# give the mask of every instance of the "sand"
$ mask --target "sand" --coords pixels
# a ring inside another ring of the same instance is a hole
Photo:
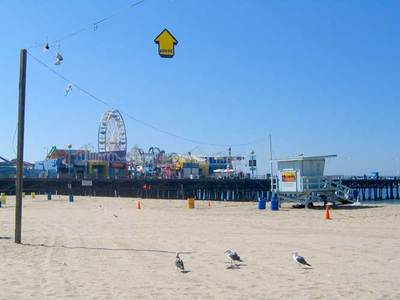
[[[69,203],[66,196],[47,201],[43,195],[34,200],[26,197],[23,208],[23,220],[22,245],[14,244],[14,221],[15,205],[12,197],[7,197],[7,206],[0,209],[0,299],[189,299],[280,299],[391,299],[400,298],[400,206],[393,205],[352,209],[335,209],[331,211],[332,220],[325,220],[323,210],[293,209],[286,205],[278,212],[256,210],[256,203],[212,202],[211,208],[207,208],[207,201],[196,201],[196,209],[186,209],[185,201],[157,200],[142,199],[143,209],[139,210],[135,207],[137,199],[76,197],[74,203]],[[244,261],[237,269],[227,269],[228,264],[223,252],[229,248],[236,249]],[[299,268],[292,260],[291,251],[297,251],[313,265],[312,269]],[[176,251],[184,252],[181,256],[189,273],[184,274],[178,272],[174,265]]]

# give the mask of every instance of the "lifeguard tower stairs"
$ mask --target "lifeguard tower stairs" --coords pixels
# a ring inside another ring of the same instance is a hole
[[[325,162],[327,158],[337,157],[337,155],[309,156],[300,155],[300,156],[293,158],[273,160],[277,163],[278,174],[274,179],[273,188],[281,202],[295,202],[303,204],[307,207],[313,206],[314,203],[319,202],[337,204],[335,203],[349,204],[354,202],[352,189],[342,184],[342,176],[324,176]]]

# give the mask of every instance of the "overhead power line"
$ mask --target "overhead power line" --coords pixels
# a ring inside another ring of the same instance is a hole
[[[134,7],[139,5],[145,1],[146,0],[140,0],[129,4],[129,5],[119,9],[119,10],[115,11],[114,13],[102,18],[86,26],[74,31],[67,34],[60,38],[51,41],[46,43],[49,46],[53,46],[59,44],[63,41],[70,38],[78,35],[82,33],[82,32],[89,31],[89,30],[96,31],[97,30],[99,25],[113,18]],[[34,48],[43,47],[44,43],[37,43],[37,44],[27,48],[28,50]]]
[[[226,144],[210,143],[189,138],[185,137],[163,129],[156,126],[146,121],[140,119],[136,117],[125,111],[119,110],[123,115],[132,120],[156,131],[178,139],[200,145],[214,146],[219,147],[236,147],[253,145],[259,143],[263,141],[263,139],[257,139],[250,142],[234,144]],[[111,105],[111,104],[90,92],[86,89],[81,86],[63,75],[38,58],[33,55],[28,51],[28,55],[38,63],[55,75],[61,79],[69,84],[72,84],[74,88],[80,91],[86,95],[91,99],[97,102],[102,104],[110,109],[117,109]]]

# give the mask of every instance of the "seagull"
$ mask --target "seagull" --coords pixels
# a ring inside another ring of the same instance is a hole
[[[178,270],[179,269],[180,269],[182,273],[183,272],[185,271],[184,266],[184,264],[182,260],[179,256],[179,251],[178,253],[177,251],[176,256],[175,264]]]
[[[231,266],[234,260],[236,262],[239,261],[237,262],[242,262],[242,261],[240,257],[235,250],[229,249],[224,252],[227,258],[231,260]]]
[[[299,253],[296,252],[291,253],[293,254],[292,256],[294,261],[296,262],[300,265],[306,265],[311,267],[311,265],[310,264],[306,262],[305,258],[297,254]]]

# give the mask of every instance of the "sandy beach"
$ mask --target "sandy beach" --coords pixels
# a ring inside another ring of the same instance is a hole
[[[332,220],[324,220],[324,211],[319,209],[293,209],[286,205],[278,212],[256,210],[256,203],[212,202],[211,208],[207,208],[207,201],[196,201],[196,209],[186,209],[186,201],[172,200],[142,200],[142,210],[136,208],[136,199],[120,198],[76,197],[74,203],[69,203],[66,196],[54,196],[50,202],[42,195],[33,200],[29,197],[24,198],[22,245],[14,244],[14,198],[8,197],[6,206],[0,209],[0,299],[172,299],[205,298],[220,299],[399,299],[400,261],[400,206],[393,205],[362,208],[340,208],[331,210]],[[237,250],[243,261],[237,269],[230,269],[223,252],[229,248]],[[299,268],[292,260],[291,251],[297,251],[306,258],[314,268],[310,269]],[[180,252],[189,273],[183,274],[177,271],[174,265],[176,251]]]

